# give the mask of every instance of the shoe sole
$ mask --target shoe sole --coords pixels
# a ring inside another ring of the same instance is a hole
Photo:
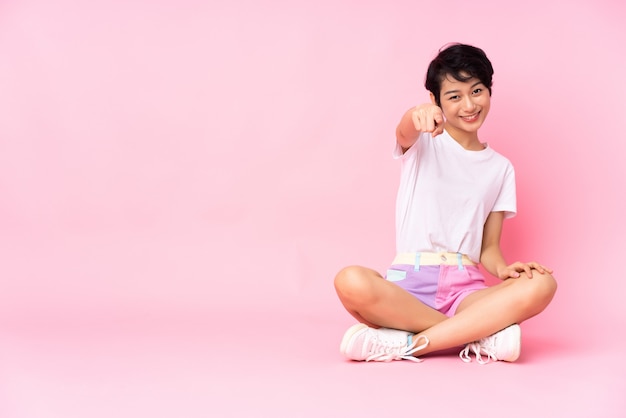
[[[364,324],[360,323],[352,326],[346,331],[342,339],[340,347],[340,353],[345,356],[348,351],[353,336],[364,328],[369,328]]]

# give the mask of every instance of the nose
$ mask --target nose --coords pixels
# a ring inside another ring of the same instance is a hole
[[[475,110],[476,109],[476,105],[470,96],[465,96],[462,103],[463,109],[463,110],[467,112],[471,112]]]

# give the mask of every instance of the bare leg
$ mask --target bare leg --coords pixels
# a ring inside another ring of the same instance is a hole
[[[542,274],[533,270],[533,278],[528,278],[524,273],[520,278],[507,280],[490,288],[478,291],[467,297],[460,305],[455,316],[450,318],[424,304],[404,290],[392,283],[385,280],[379,273],[364,267],[352,266],[341,270],[335,279],[335,287],[339,297],[346,309],[359,321],[374,328],[381,327],[399,329],[416,333],[416,337],[425,336],[430,340],[429,346],[415,354],[421,355],[436,351],[457,347],[490,335],[514,323],[520,323],[540,313],[552,299],[557,287],[556,282],[550,274]]]
[[[474,293],[466,298],[458,308],[456,315],[429,328],[418,334],[427,336],[431,343],[419,354],[425,354],[435,351],[455,347],[490,335],[514,323],[520,323],[536,315],[545,309],[554,296],[557,287],[556,282],[550,274],[542,274],[533,270],[533,277],[529,279],[525,273],[520,278],[507,280],[495,286]]]
[[[338,295],[346,310],[360,322],[375,328],[382,327],[399,329],[416,333],[429,328],[447,319],[445,315],[426,305],[400,287],[386,280],[376,271],[361,266],[353,266],[342,269],[335,278],[335,287]]]

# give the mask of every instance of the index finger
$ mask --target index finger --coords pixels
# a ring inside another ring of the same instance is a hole
[[[443,127],[443,123],[436,123],[435,125],[435,129],[433,132],[433,137],[443,133],[444,128]]]

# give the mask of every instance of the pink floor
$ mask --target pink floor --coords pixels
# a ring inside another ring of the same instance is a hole
[[[332,249],[331,238],[317,248],[310,241],[304,258],[297,261],[306,281],[291,275],[292,287],[282,275],[265,273],[277,261],[272,246],[261,247],[243,264],[239,252],[223,250],[218,261],[206,255],[219,248],[211,231],[196,228],[186,234],[140,235],[128,232],[80,238],[30,239],[25,235],[0,240],[0,418],[275,417],[387,417],[399,415],[453,417],[626,417],[626,360],[622,345],[624,326],[619,296],[592,289],[577,271],[587,271],[574,264],[561,264],[560,287],[552,304],[538,317],[523,323],[523,353],[518,363],[467,364],[458,359],[456,350],[424,358],[424,362],[360,363],[346,361],[338,352],[341,336],[354,321],[342,308],[332,289],[332,272],[345,256],[342,251]],[[236,280],[245,274],[246,282]]]
[[[523,355],[517,363],[465,364],[452,352],[426,358],[423,362],[365,363],[348,362],[339,356],[337,348],[343,331],[352,321],[338,312],[308,313],[303,309],[294,314],[276,311],[237,313],[225,311],[183,316],[139,316],[114,319],[79,316],[72,318],[37,318],[13,327],[5,321],[0,342],[1,396],[0,416],[4,418],[189,417],[309,417],[332,416],[371,417],[406,415],[414,416],[527,417],[623,417],[626,411],[625,389],[626,363],[622,350],[613,344],[611,348],[600,341],[587,341],[586,345],[563,339],[557,331],[551,335],[537,333],[530,322],[524,328]],[[220,318],[222,325],[215,325],[214,318]]]

